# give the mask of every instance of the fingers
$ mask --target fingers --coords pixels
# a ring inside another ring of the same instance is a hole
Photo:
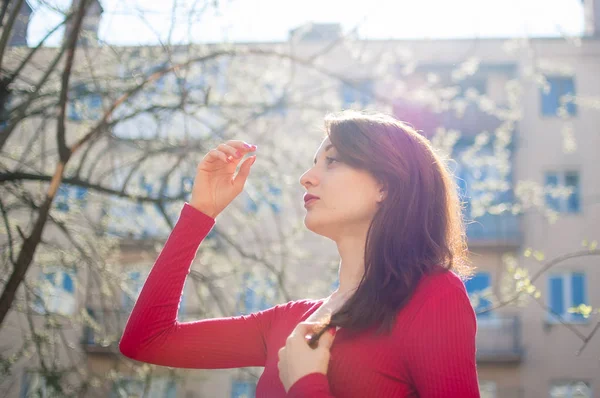
[[[231,162],[227,159],[227,155],[223,152],[219,150],[215,149],[213,149],[209,151],[205,157],[205,160],[209,163],[213,163],[216,161],[222,161],[226,163],[230,163]]]
[[[220,144],[215,148],[211,150],[207,153],[206,160],[207,162],[212,163],[219,160],[226,163],[233,163],[242,158],[247,153],[255,151],[258,148],[254,145],[249,144],[243,141],[235,140],[231,140],[224,143]]]
[[[296,327],[293,332],[293,334],[297,334],[303,336],[310,333],[312,334],[312,332],[319,328],[322,324],[318,322],[300,322]]]
[[[328,330],[320,337],[319,341],[318,348],[323,348],[329,350],[330,350],[331,347],[333,343],[335,336],[335,328],[332,328]]]
[[[242,164],[235,178],[233,183],[237,188],[242,189],[249,175],[251,167],[254,163],[256,159],[256,155],[247,158]]]
[[[257,149],[256,145],[250,144],[244,141],[238,140],[230,140],[225,143],[225,144],[232,147],[242,151],[242,153],[255,151]]]
[[[226,153],[230,159],[239,159],[243,157],[246,153],[251,152],[256,150],[256,146],[247,143],[243,141],[235,140],[230,140],[220,145],[216,148]]]

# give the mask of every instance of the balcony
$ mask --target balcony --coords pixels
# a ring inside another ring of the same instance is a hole
[[[525,397],[523,388],[517,387],[501,387],[488,391],[481,391],[481,398],[492,398],[490,397],[497,398],[521,398]]]
[[[86,352],[92,354],[115,354],[119,353],[118,345],[124,328],[129,316],[129,312],[122,309],[114,310],[110,309],[88,308],[88,312],[95,323],[93,326],[85,326],[83,331],[82,344]]]
[[[518,248],[522,240],[519,216],[508,213],[504,213],[499,215],[486,214],[473,221],[467,223],[467,235],[469,248],[480,247]]]
[[[478,317],[478,327],[476,339],[477,353],[476,357],[478,363],[511,363],[515,364],[521,362],[524,354],[521,337],[521,324],[519,316],[505,316],[492,314],[488,317]]]

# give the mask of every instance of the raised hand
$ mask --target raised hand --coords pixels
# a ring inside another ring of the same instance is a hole
[[[192,189],[190,205],[213,218],[219,214],[242,192],[252,165],[256,159],[256,155],[248,157],[241,165],[236,177],[234,174],[238,165],[245,154],[255,151],[257,147],[239,140],[230,140],[212,149],[206,154],[198,166]]]

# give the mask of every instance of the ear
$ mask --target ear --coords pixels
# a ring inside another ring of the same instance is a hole
[[[384,183],[380,183],[379,186],[379,195],[377,201],[379,203],[380,203],[385,200],[385,199],[387,196],[387,189],[385,184]]]

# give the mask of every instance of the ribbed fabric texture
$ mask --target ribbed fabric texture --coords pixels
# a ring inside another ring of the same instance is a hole
[[[120,342],[120,350],[125,356],[140,361],[171,367],[209,369],[261,366],[265,368],[256,388],[256,398],[296,397],[378,397],[464,398],[479,397],[475,356],[476,318],[463,284],[454,273],[441,270],[423,278],[408,304],[400,311],[393,332],[388,335],[376,335],[373,328],[358,334],[342,328],[336,333],[327,375],[313,373],[298,380],[286,394],[278,374],[278,351],[298,323],[305,320],[322,305],[323,300],[298,300],[245,316],[210,319],[183,323],[177,322],[177,313],[185,281],[199,246],[216,221],[185,203],[177,223],[149,274],[129,319]]]

